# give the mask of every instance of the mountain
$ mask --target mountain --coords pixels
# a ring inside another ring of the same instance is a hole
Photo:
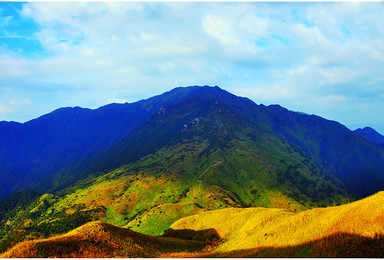
[[[359,128],[353,131],[355,132],[355,133],[364,138],[371,141],[375,142],[384,143],[384,136],[383,136],[373,129],[369,127],[364,127],[363,129]]]
[[[32,188],[41,192],[57,192],[91,176],[96,176],[135,161],[164,147],[168,147],[183,140],[192,139],[208,140],[212,149],[222,148],[230,140],[258,142],[260,147],[272,142],[268,141],[264,144],[260,141],[266,136],[282,143],[272,148],[267,158],[271,158],[278,153],[282,146],[288,146],[291,154],[295,153],[306,159],[297,159],[301,163],[282,162],[270,162],[269,170],[276,174],[278,168],[285,172],[289,164],[290,172],[299,171],[299,164],[304,165],[311,174],[333,178],[355,196],[360,198],[381,190],[384,184],[383,170],[384,166],[383,147],[357,136],[341,124],[318,117],[290,111],[277,105],[265,106],[256,104],[248,99],[235,96],[217,87],[196,87],[178,88],[155,97],[130,104],[111,104],[95,110],[79,108],[63,108],[23,124],[11,122],[1,122],[0,127],[2,152],[0,156],[2,163],[0,170],[2,192],[6,194],[14,190],[26,190]]]
[[[338,179],[346,185],[360,198],[365,197],[383,189],[383,145],[371,142],[357,136],[351,131],[344,126],[337,122],[328,120],[315,115],[308,115],[292,112],[279,106],[270,106],[264,108],[265,113],[269,113],[271,125],[269,129],[288,142],[297,146],[303,151],[307,152],[313,160],[324,167],[327,172]]]
[[[264,207],[286,209],[291,212],[299,212],[313,208],[344,204],[384,189],[384,150],[381,144],[364,139],[337,122],[327,120],[318,116],[294,112],[276,105],[266,106],[257,104],[246,98],[236,96],[217,87],[198,87],[178,88],[158,96],[132,104],[112,105],[93,110],[78,108],[64,108],[25,124],[3,122],[2,134],[8,136],[2,144],[11,152],[1,154],[10,158],[6,165],[16,158],[23,162],[22,166],[33,164],[38,154],[41,162],[38,167],[28,169],[12,189],[33,190],[37,193],[18,192],[3,200],[0,206],[4,205],[0,220],[0,252],[4,251],[26,237],[30,239],[44,238],[65,233],[91,221],[101,221],[150,235],[161,235],[178,219],[211,210],[230,208]],[[24,136],[36,136],[30,139],[23,137],[22,151],[12,146],[18,141],[17,134],[24,131]],[[48,125],[44,131],[27,131],[25,126],[33,123],[39,126]],[[72,148],[77,156],[67,154]],[[8,175],[4,175],[4,180],[12,180]],[[76,147],[84,147],[81,153]]]
[[[158,110],[162,107],[178,103],[186,98],[199,92],[200,87],[191,87],[189,88],[176,88],[169,92],[144,100],[133,103],[107,105],[94,110],[77,107],[71,108],[61,108],[35,119],[22,124],[14,122],[0,122],[0,198],[8,195],[13,191],[29,189],[32,183],[58,171],[74,161],[87,156],[91,156],[105,149],[147,120]]]
[[[44,191],[55,192],[91,175],[99,175],[135,161],[162,148],[171,146],[186,140],[198,140],[202,142],[208,139],[210,153],[215,149],[222,149],[233,140],[249,144],[256,141],[257,151],[269,151],[268,155],[264,156],[265,160],[275,157],[282,161],[276,162],[270,160],[266,169],[277,175],[279,167],[283,171],[290,167],[290,171],[297,172],[303,166],[310,174],[330,179],[334,178],[334,183],[342,184],[357,198],[362,198],[381,190],[384,186],[384,156],[383,147],[358,136],[344,126],[337,122],[324,119],[318,116],[294,112],[288,110],[277,105],[266,106],[262,105],[257,105],[248,99],[235,96],[217,87],[202,87],[195,93],[186,97],[183,101],[159,109],[147,120],[106,149],[99,152],[93,156],[87,157],[70,164],[41,182],[36,184],[35,188]],[[280,153],[288,153],[288,157],[295,158],[297,162],[291,162],[276,155]],[[316,180],[312,186],[316,186],[320,181]],[[270,150],[261,147],[268,145]],[[238,164],[233,168],[236,172]]]
[[[220,89],[208,88],[202,91],[202,95],[190,98],[178,104],[162,108],[147,121],[106,150],[93,157],[82,160],[40,182],[36,187],[51,192],[56,192],[65,188],[77,181],[91,176],[97,176],[127,164],[136,162],[145,156],[153,155],[161,165],[167,164],[167,169],[172,167],[155,153],[163,148],[172,156],[184,154],[184,158],[192,160],[194,165],[200,165],[201,169],[185,169],[189,161],[180,159],[180,172],[176,178],[185,178],[185,182],[197,181],[209,177],[199,178],[200,174],[213,165],[218,165],[208,182],[240,195],[242,205],[253,205],[255,196],[259,195],[257,189],[263,190],[259,182],[264,186],[267,179],[269,188],[280,187],[279,191],[290,183],[292,196],[296,196],[297,201],[304,192],[317,203],[321,201],[320,196],[327,190],[330,196],[333,192],[344,194],[346,198],[351,198],[343,185],[328,174],[305,153],[267,131],[261,129],[241,112],[249,108],[247,99],[237,97]],[[179,151],[181,146],[192,152],[199,151],[192,157]],[[253,164],[245,165],[238,153]],[[322,178],[325,173],[329,180]],[[225,180],[226,184],[218,182]],[[250,187],[254,181],[254,188]]]

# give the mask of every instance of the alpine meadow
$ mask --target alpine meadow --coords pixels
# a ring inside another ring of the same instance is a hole
[[[384,3],[271,3],[113,2],[56,3],[42,2],[0,2],[0,152],[0,258],[200,258],[279,257],[312,258],[345,257],[384,258],[384,108]]]

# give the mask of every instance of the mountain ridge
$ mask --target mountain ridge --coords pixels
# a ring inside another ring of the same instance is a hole
[[[297,212],[313,208],[344,204],[374,193],[384,188],[384,150],[381,145],[362,138],[339,123],[316,116],[293,112],[277,105],[268,106],[258,105],[246,98],[236,96],[217,87],[191,87],[175,89],[149,101],[145,100],[138,105],[147,117],[147,120],[132,111],[128,114],[121,110],[124,105],[108,106],[96,117],[109,119],[110,110],[124,117],[138,116],[138,125],[129,131],[125,131],[108,146],[92,154],[77,158],[42,178],[31,180],[26,188],[37,191],[29,201],[23,192],[4,200],[4,205],[11,205],[0,215],[0,223],[5,226],[0,232],[0,251],[4,250],[15,243],[22,241],[23,236],[35,238],[65,233],[92,220],[99,220],[149,235],[160,235],[177,219],[210,210],[229,208],[263,207],[284,208],[291,212]],[[85,117],[81,108],[66,108],[58,111],[42,119],[54,122],[48,117],[52,117],[62,125],[66,125],[65,120],[76,122]],[[55,131],[44,129],[50,134],[59,136],[69,132],[56,125],[50,125]],[[61,120],[54,115],[68,111],[74,116]],[[114,130],[117,126],[104,126],[109,132],[109,139],[116,135]],[[75,144],[84,133],[79,132],[77,137],[70,136]],[[44,139],[49,147],[54,147],[50,140]],[[38,143],[44,151],[46,143]],[[44,161],[47,165],[54,156]],[[29,150],[24,153],[33,153],[33,147]],[[19,124],[10,124],[17,128]]]
[[[366,139],[371,141],[380,143],[384,143],[384,136],[377,132],[377,131],[370,127],[364,127],[363,129],[359,128],[353,131],[354,132],[360,136],[361,136]]]
[[[7,131],[0,127],[0,132],[5,132],[2,138],[6,140],[4,147],[0,151],[0,157],[6,162],[0,170],[5,178],[1,187],[6,190],[10,186],[16,190],[25,189],[55,175],[59,174],[67,168],[73,169],[75,164],[84,164],[79,169],[85,177],[92,172],[111,170],[145,154],[143,147],[149,146],[142,144],[136,154],[127,152],[133,158],[119,161],[124,155],[115,156],[113,150],[110,157],[115,157],[116,165],[95,167],[100,160],[94,158],[107,155],[109,150],[118,149],[119,143],[129,139],[136,138],[130,133],[136,131],[157,114],[164,112],[167,107],[179,105],[188,102],[200,102],[207,109],[211,109],[204,102],[220,102],[234,113],[231,120],[241,119],[245,128],[249,127],[268,132],[289,143],[305,153],[320,166],[324,167],[327,173],[335,176],[356,191],[358,196],[362,197],[377,192],[384,182],[384,178],[380,170],[384,165],[383,147],[364,139],[359,138],[344,126],[335,121],[331,121],[315,115],[310,115],[290,111],[278,105],[265,106],[256,104],[247,98],[239,97],[217,87],[198,86],[184,88],[180,87],[153,97],[149,99],[127,104],[110,104],[94,110],[77,107],[59,109],[23,124],[5,123],[13,128],[30,127],[29,135],[24,133],[23,141],[18,140],[18,132]],[[158,139],[158,146],[150,148],[147,152],[153,151],[166,143],[167,136]],[[169,132],[168,135],[180,135],[180,132]],[[134,105],[135,109],[123,109]],[[12,175],[18,176],[15,181]],[[6,176],[6,172],[14,173]],[[160,134],[163,129],[157,129]],[[12,139],[17,145],[12,144]],[[96,116],[92,113],[98,112]],[[366,172],[363,177],[362,172]],[[374,178],[374,182],[369,181]]]
[[[231,111],[232,115],[228,114],[226,119],[232,118],[227,124],[228,126],[237,120],[243,120],[239,123],[244,129],[251,128],[266,131],[276,136],[283,141],[289,143],[307,154],[306,156],[315,160],[317,164],[322,166],[327,173],[335,176],[355,191],[360,198],[378,191],[384,183],[384,177],[381,170],[384,165],[384,155],[376,144],[356,136],[346,127],[335,121],[331,121],[315,115],[307,115],[290,111],[278,105],[266,106],[258,105],[245,98],[238,97],[216,87],[204,89],[200,95],[193,95],[183,102],[173,105],[176,109],[173,113],[182,113],[189,113],[188,109],[200,109],[198,113],[203,114],[212,109],[213,104],[225,106]],[[171,117],[160,123],[154,123],[157,117],[161,116],[170,108],[164,107],[153,114],[151,118],[126,136],[121,139],[106,150],[100,153],[98,158],[94,158],[93,162],[87,163],[91,167],[89,172],[95,172],[109,170],[123,165],[161,147],[170,141],[169,136],[180,138],[184,125],[192,124],[187,120],[192,120],[197,116],[189,115],[189,119],[180,117],[177,128],[175,118]],[[164,124],[164,128],[152,130],[153,134],[147,133],[145,138],[140,140],[139,135],[151,128],[152,124]],[[106,156],[117,163],[108,167],[102,166],[91,168],[101,163]],[[220,135],[231,133],[236,130],[236,126],[232,126],[226,133],[222,132]],[[152,139],[159,134],[163,136],[151,141],[150,144],[146,144],[147,138]],[[184,106],[186,111],[177,111],[178,106]],[[141,145],[135,145],[131,142],[136,138]],[[194,108],[190,107],[193,102],[197,104]],[[212,124],[211,129],[218,127]],[[371,177],[376,182],[370,182]],[[166,128],[171,132],[165,133]],[[136,152],[129,151],[136,148]],[[119,158],[127,158],[120,161]],[[80,164],[86,164],[82,160]],[[120,155],[116,156],[118,150]],[[360,174],[365,171],[365,175]]]
[[[73,107],[60,108],[24,123],[1,121],[0,126],[0,159],[3,163],[0,169],[0,176],[6,179],[5,183],[0,183],[0,198],[5,196],[16,190],[22,190],[29,186],[29,183],[47,176],[58,171],[76,159],[91,155],[108,147],[124,135],[138,126],[149,118],[156,111],[161,107],[178,102],[187,96],[192,95],[199,90],[198,86],[186,88],[176,88],[172,90],[145,100],[141,100],[133,103],[119,104],[109,104],[96,109]]]

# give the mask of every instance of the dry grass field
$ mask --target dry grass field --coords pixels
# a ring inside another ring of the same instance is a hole
[[[128,229],[100,222],[90,222],[66,234],[46,239],[22,242],[15,246],[0,257],[5,258],[9,257],[16,258],[76,258],[98,258],[127,257],[136,258],[149,257],[153,258],[161,254],[181,251],[186,252],[201,251],[203,248],[203,243],[173,238],[165,238],[141,234]]]
[[[179,220],[172,225],[171,229],[186,229],[201,230],[209,228],[215,229],[221,238],[222,242],[214,251],[205,256],[234,257],[245,257],[254,256],[273,257],[278,256],[283,257],[287,256],[306,257],[344,257],[351,256],[374,257],[384,257],[384,192],[380,192],[374,195],[359,201],[335,207],[319,208],[298,213],[292,213],[282,209],[253,208],[241,209],[225,209],[206,212]],[[177,257],[184,257],[188,254],[176,254]]]
[[[118,227],[100,222],[91,222],[64,235],[53,237],[48,239],[22,242],[0,256],[4,257],[90,257],[94,258],[105,257],[384,257],[384,192],[380,192],[372,196],[352,203],[339,206],[309,210],[297,213],[293,213],[283,209],[251,208],[236,208],[208,211],[178,220],[171,227],[172,229],[163,236],[152,236],[141,234],[125,228]]]

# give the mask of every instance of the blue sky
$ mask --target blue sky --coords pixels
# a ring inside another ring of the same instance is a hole
[[[0,2],[0,120],[25,122],[63,106],[78,106],[94,108],[113,102],[132,102],[158,94],[179,86],[202,85],[216,85],[237,95],[248,97],[258,104],[279,104],[291,110],[314,114],[333,120],[337,120],[351,129],[359,127],[370,126],[384,134],[384,3],[224,3],[123,3],[90,3],[32,2],[26,3]]]

